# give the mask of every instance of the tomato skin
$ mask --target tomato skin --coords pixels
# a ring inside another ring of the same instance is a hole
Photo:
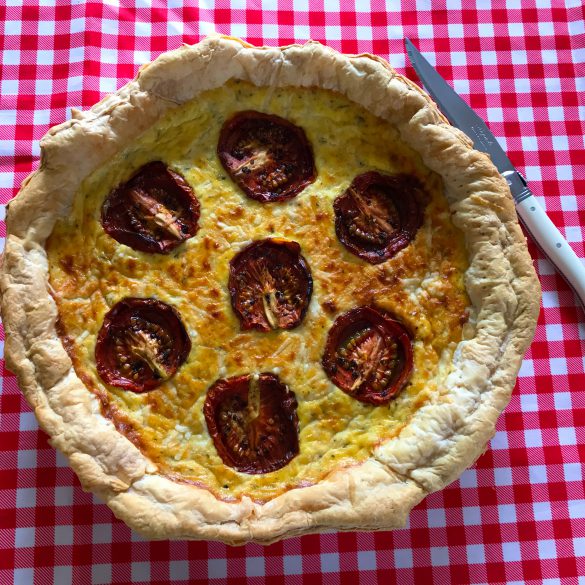
[[[296,242],[275,237],[253,242],[244,248],[231,260],[228,285],[233,309],[239,319],[242,330],[254,329],[265,332],[275,329],[289,330],[301,325],[310,304],[313,287],[311,272],[308,264],[302,255],[300,245]],[[287,290],[288,296],[281,292]]]
[[[197,233],[200,214],[200,205],[193,191],[183,177],[158,160],[143,166],[126,182],[113,189],[105,200],[102,206],[101,220],[104,231],[118,242],[139,251],[148,253],[167,254]]]
[[[316,179],[316,172],[312,149],[303,129],[278,116],[249,110],[237,113],[225,122],[221,130],[217,149],[217,153],[221,163],[234,182],[242,189],[246,196],[262,203],[280,202],[293,198]]]
[[[424,219],[424,208],[427,197],[421,184],[416,177],[407,174],[385,175],[374,171],[370,171],[354,178],[349,188],[334,200],[335,228],[339,240],[351,253],[372,264],[379,264],[393,257],[413,240]]]
[[[254,380],[250,374],[217,380],[208,390],[203,410],[208,430],[218,453],[224,464],[242,473],[255,474],[263,474],[278,470],[290,462],[299,453],[297,402],[294,394],[274,373],[262,373]],[[252,387],[253,382],[257,384],[256,391]]]
[[[329,332],[322,360],[322,365],[329,379],[339,388],[359,401],[375,405],[382,405],[387,403],[398,394],[407,383],[413,368],[412,342],[409,333],[401,323],[393,319],[388,313],[374,306],[361,306],[353,309],[339,316],[335,321]],[[368,343],[375,348],[374,356],[377,360],[363,359],[362,365],[356,361],[355,356],[359,355],[360,343],[366,348]],[[387,372],[384,367],[381,375],[387,380],[385,384],[379,382],[381,360],[388,360],[392,358],[392,366]],[[343,356],[354,343],[353,353],[349,359]]]
[[[136,298],[128,297],[119,302],[106,314],[96,342],[95,355],[98,374],[106,384],[137,393],[147,392],[158,387],[167,379],[173,376],[186,359],[191,349],[191,342],[177,310],[162,301],[150,298]],[[159,356],[159,362],[165,371],[166,378],[160,378],[145,360],[128,352],[129,335],[141,333],[138,323],[148,329],[146,337],[155,340],[157,335],[169,338],[173,347],[165,347]],[[124,364],[129,364],[131,359],[133,364],[133,368],[127,368]]]

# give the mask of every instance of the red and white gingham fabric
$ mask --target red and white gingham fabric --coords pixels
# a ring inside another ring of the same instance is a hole
[[[585,585],[585,373],[585,317],[567,286],[533,244],[529,245],[543,286],[543,306],[534,343],[525,358],[511,403],[500,420],[491,447],[459,481],[427,499],[412,512],[407,529],[377,533],[331,533],[292,539],[266,547],[251,545],[239,549],[208,542],[147,542],[134,534],[97,499],[83,492],[73,472],[51,447],[19,391],[14,376],[3,368],[0,389],[0,584],[135,583],[313,583],[490,583]],[[70,107],[85,109],[132,78],[139,65],[184,42],[193,43],[213,30],[241,37],[254,44],[279,45],[312,38],[348,53],[371,52],[391,60],[394,66],[416,81],[413,69],[406,65],[402,38],[408,35],[490,126],[549,213],[581,258],[585,256],[583,232],[585,224],[585,43],[584,10],[581,0],[441,0],[345,2],[338,0],[203,0],[197,8],[180,0],[37,1],[4,0],[0,5],[0,204],[11,200],[25,176],[38,165],[39,140],[50,127],[69,118]],[[6,227],[0,222],[2,244]]]

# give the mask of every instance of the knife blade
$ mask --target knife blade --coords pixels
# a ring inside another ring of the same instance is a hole
[[[418,50],[409,39],[404,38],[406,51],[411,63],[423,85],[450,123],[464,132],[472,139],[475,148],[487,154],[507,182],[515,202],[518,215],[531,237],[550,260],[572,289],[585,311],[585,267],[556,226],[555,226],[529,188],[524,178],[515,168],[493,134],[484,122],[472,109],[448,84]]]

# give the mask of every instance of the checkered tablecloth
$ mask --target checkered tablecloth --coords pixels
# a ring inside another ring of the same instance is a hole
[[[567,286],[533,244],[529,245],[543,286],[543,306],[534,343],[525,358],[511,403],[499,422],[491,447],[461,479],[416,507],[405,530],[375,533],[330,533],[287,540],[268,547],[254,545],[238,548],[207,542],[148,542],[133,533],[96,498],[83,492],[75,475],[47,442],[10,372],[3,368],[0,389],[0,584],[179,583],[346,583],[468,583],[585,584],[585,502],[583,464],[585,457],[585,317]],[[50,127],[70,117],[70,107],[85,109],[132,78],[138,66],[183,42],[193,43],[213,30],[241,37],[255,44],[279,45],[312,38],[348,53],[371,52],[390,60],[396,68],[416,80],[413,69],[406,65],[402,38],[408,35],[489,125],[579,256],[584,257],[583,231],[585,224],[585,44],[584,11],[581,0],[442,0],[343,2],[336,0],[204,0],[197,6],[177,0],[33,1],[3,0],[0,4],[0,204],[11,200],[25,176],[38,165],[39,140]],[[6,227],[0,222],[1,243]]]

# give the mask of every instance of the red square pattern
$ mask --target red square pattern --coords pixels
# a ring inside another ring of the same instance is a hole
[[[209,542],[147,542],[114,518],[105,505],[81,490],[78,480],[48,442],[18,389],[14,376],[2,366],[0,401],[0,583],[171,583],[376,583],[460,583],[585,584],[585,498],[583,462],[585,458],[585,323],[571,291],[532,242],[530,247],[543,287],[543,301],[535,340],[524,361],[510,405],[500,420],[490,449],[459,480],[416,506],[405,529],[378,533],[330,533],[292,539],[266,547],[251,544],[240,549]],[[486,121],[579,256],[584,258],[585,194],[585,154],[584,139],[585,43],[584,8],[579,0],[508,0],[504,1],[422,0],[346,2],[339,0],[210,0],[200,3],[119,0],[78,2],[8,0],[0,6],[0,203],[8,203],[25,177],[38,165],[39,140],[51,126],[68,119],[71,108],[87,108],[131,79],[140,65],[185,42],[193,43],[212,31],[239,36],[254,44],[278,45],[314,39],[347,53],[370,52],[389,59],[397,69],[416,81],[414,70],[406,64],[402,38],[408,35]],[[5,224],[0,221],[0,244],[5,236]]]

